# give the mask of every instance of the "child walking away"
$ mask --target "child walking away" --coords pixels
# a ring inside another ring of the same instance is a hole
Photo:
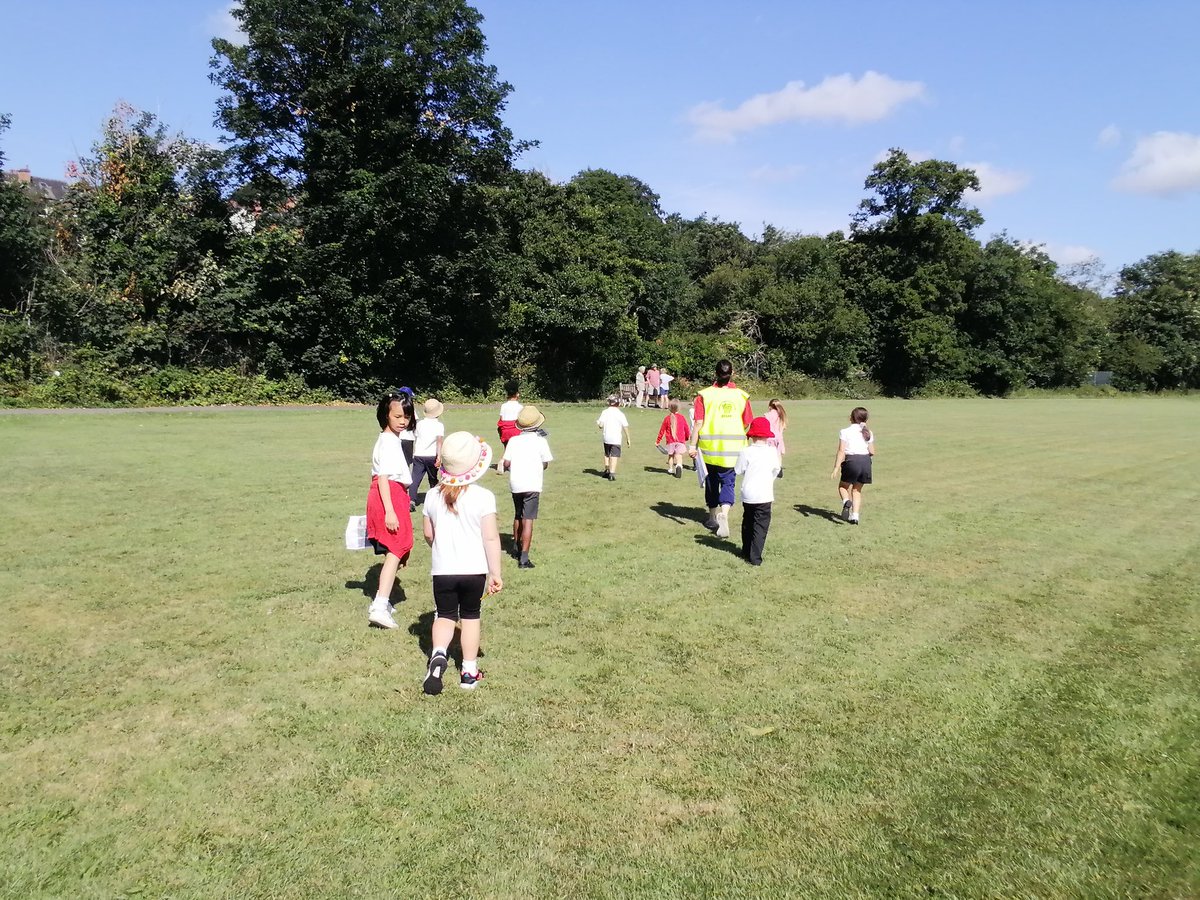
[[[423,405],[423,417],[416,425],[415,430],[412,483],[410,487],[411,505],[417,502],[419,489],[423,480],[427,475],[431,491],[435,487],[441,447],[446,429],[440,419],[444,409],[443,404],[434,398],[428,398]]]
[[[432,650],[423,684],[425,694],[436,695],[442,691],[450,644],[454,635],[456,622],[461,622],[462,665],[459,686],[472,690],[483,676],[477,664],[481,633],[480,617],[483,596],[502,590],[501,555],[494,493],[476,483],[488,469],[493,451],[483,439],[466,432],[456,432],[444,438],[438,486],[428,494],[423,511],[423,535],[432,549],[431,570],[436,611],[432,631]]]
[[[502,445],[506,445],[509,440],[519,432],[519,427],[516,422],[518,415],[523,407],[519,399],[519,390],[516,382],[508,382],[505,387],[507,399],[505,403],[501,404],[497,426],[498,437]]]
[[[672,399],[669,403],[669,414],[665,416],[656,441],[656,445],[665,445],[668,458],[666,471],[679,479],[682,475],[682,459],[687,449],[686,443],[690,437],[690,428],[684,416],[678,412],[679,402]]]
[[[603,411],[596,422],[602,433],[604,460],[604,477],[611,481],[616,481],[616,473],[621,453],[623,433],[626,446],[631,446],[628,421],[623,412],[618,408],[619,400],[616,396],[611,395],[607,398],[608,408]]]
[[[518,413],[517,422],[521,431],[507,442],[501,463],[502,469],[509,471],[514,510],[512,555],[519,560],[518,568],[531,569],[535,566],[529,557],[534,524],[538,516],[539,503],[544,481],[544,471],[553,458],[547,441],[540,430],[546,419],[534,405],[527,405]]]
[[[368,618],[370,626],[389,629],[398,627],[392,616],[390,596],[399,568],[406,564],[413,545],[412,524],[408,508],[409,496],[407,490],[411,477],[403,452],[400,437],[409,424],[408,413],[412,408],[403,395],[389,393],[378,402],[376,414],[381,431],[372,453],[372,478],[367,500],[367,537],[378,555],[385,555],[375,597],[369,605]]]
[[[400,435],[401,444],[405,461],[411,473],[414,457],[414,448],[415,434],[414,429],[417,419],[415,412],[414,397],[412,389],[408,387],[400,387],[397,392],[401,399],[407,421],[407,425]],[[415,511],[416,505],[409,497],[409,512]]]
[[[783,478],[783,457],[786,452],[783,432],[787,427],[787,414],[780,400],[774,398],[769,401],[765,417],[770,425],[774,436],[767,442],[777,450],[780,458],[778,478]]]
[[[742,475],[743,518],[742,523],[742,555],[752,566],[760,566],[772,512],[774,481],[781,468],[781,462],[778,451],[769,443],[774,434],[766,417],[754,418],[746,435],[750,443],[739,453],[734,467],[735,475]]]
[[[866,424],[868,420],[868,410],[857,406],[850,414],[850,425],[841,430],[831,478],[840,476],[839,495],[842,500],[842,518],[855,526],[859,523],[863,486],[872,483],[872,460],[875,453],[874,436]]]

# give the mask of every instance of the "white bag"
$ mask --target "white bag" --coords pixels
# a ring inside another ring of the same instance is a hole
[[[370,548],[366,536],[366,515],[355,516],[351,515],[348,519],[345,532],[345,546],[347,550],[364,550]]]

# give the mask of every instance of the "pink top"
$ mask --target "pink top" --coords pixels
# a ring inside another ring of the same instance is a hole
[[[773,408],[768,408],[765,417],[770,423],[772,432],[777,436],[768,440],[767,443],[771,446],[775,447],[781,455],[786,454],[786,448],[778,414]]]

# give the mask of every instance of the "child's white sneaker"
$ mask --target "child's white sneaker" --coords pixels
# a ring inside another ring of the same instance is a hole
[[[398,627],[390,611],[390,604],[385,600],[377,599],[371,602],[368,612],[368,618],[370,626],[387,629],[394,629]]]

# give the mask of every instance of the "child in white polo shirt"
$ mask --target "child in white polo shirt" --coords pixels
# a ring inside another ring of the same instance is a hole
[[[445,425],[439,420],[444,410],[443,404],[435,398],[430,398],[425,401],[422,411],[424,418],[417,422],[414,431],[414,442],[412,474],[413,478],[410,487],[410,499],[412,504],[416,503],[420,487],[424,478],[428,477],[430,490],[436,485],[441,446],[445,435]]]
[[[616,471],[621,456],[622,434],[626,445],[631,446],[628,421],[623,412],[618,408],[619,398],[610,395],[607,399],[608,406],[601,414],[596,423],[602,433],[604,460],[604,477],[611,481],[616,481]]]
[[[507,442],[501,462],[501,469],[509,472],[514,511],[512,555],[519,560],[517,568],[530,569],[535,567],[529,556],[534,524],[538,516],[540,496],[544,481],[544,471],[553,459],[547,440],[540,431],[546,419],[535,406],[526,404],[518,413],[516,421],[521,430]]]
[[[769,421],[763,416],[753,419],[747,433],[749,443],[739,454],[734,467],[734,475],[742,475],[743,518],[742,523],[742,555],[753,567],[762,565],[762,555],[771,519],[775,478],[781,467],[779,451],[767,442],[774,437]]]

